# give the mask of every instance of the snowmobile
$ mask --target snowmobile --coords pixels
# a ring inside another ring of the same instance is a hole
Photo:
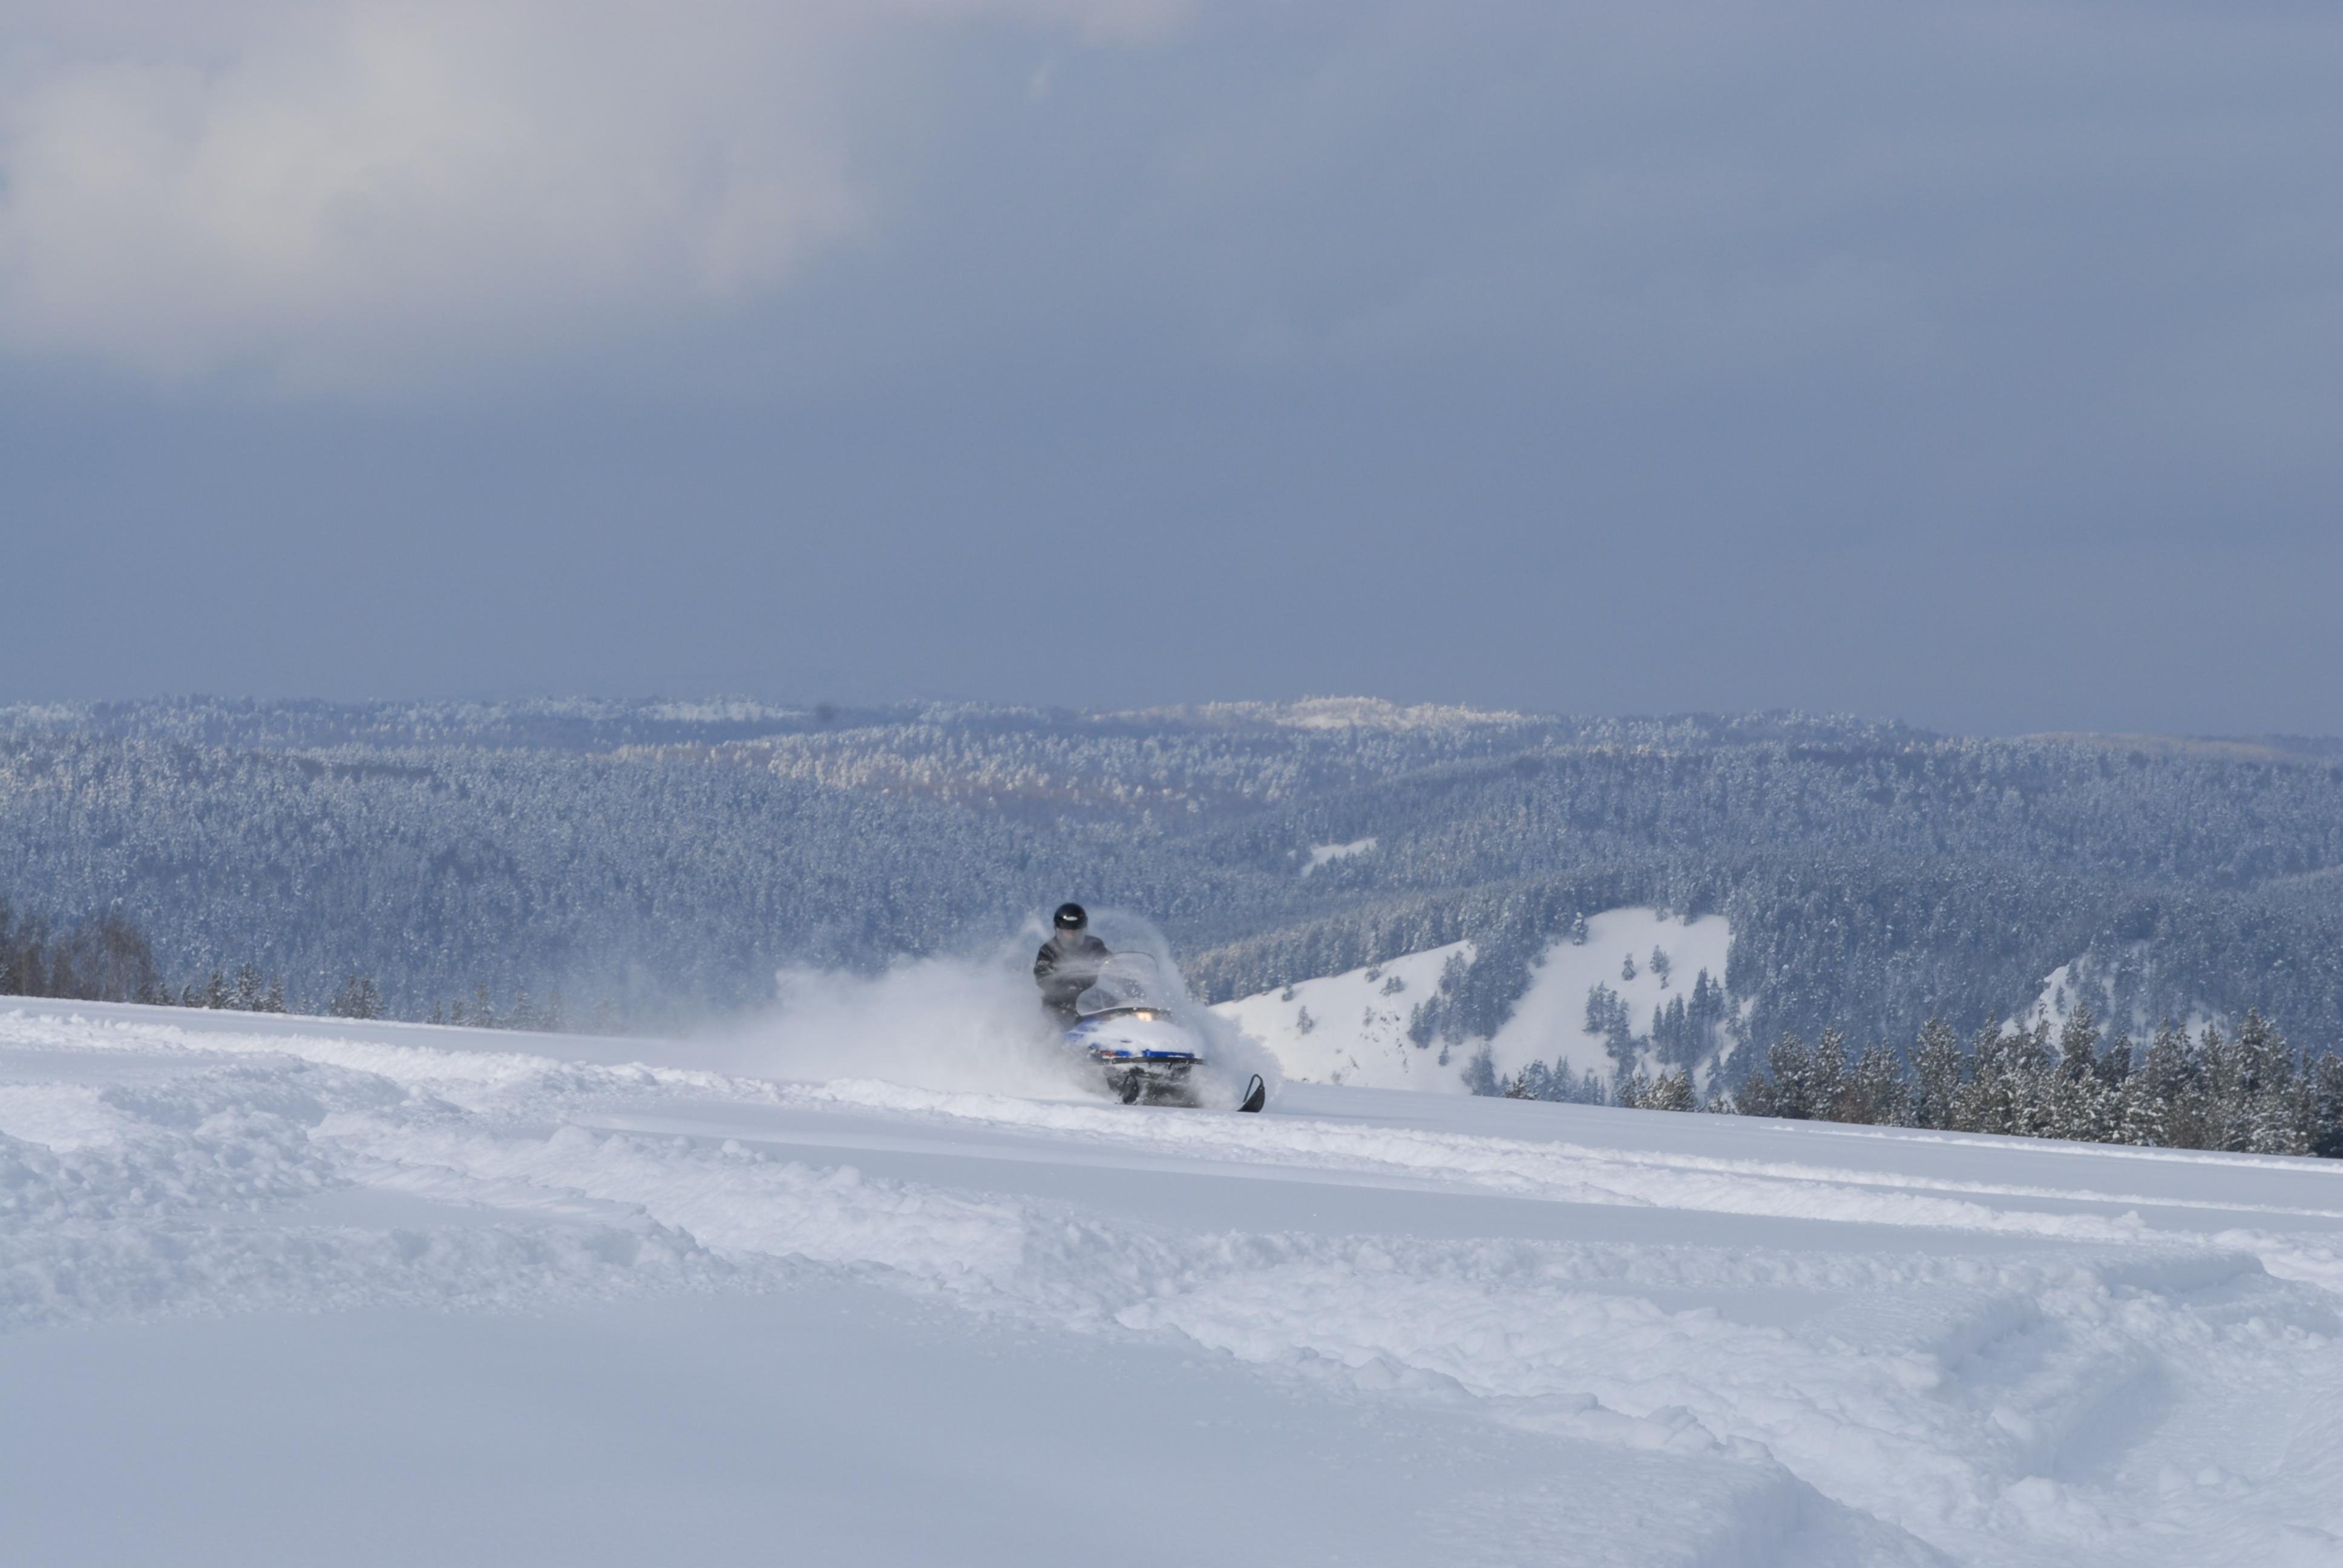
[[[1195,1107],[1202,1102],[1195,1079],[1205,1063],[1205,1038],[1180,1017],[1151,957],[1128,951],[1108,958],[1092,984],[1075,1000],[1077,1020],[1064,1036],[1069,1045],[1082,1051],[1102,1070],[1108,1087],[1124,1102]],[[1238,1110],[1259,1112],[1267,1096],[1262,1079],[1252,1074]]]

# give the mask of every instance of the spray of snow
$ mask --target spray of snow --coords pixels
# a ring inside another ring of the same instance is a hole
[[[907,960],[874,977],[809,969],[786,969],[778,975],[775,1005],[731,1036],[729,1070],[804,1082],[851,1077],[951,1091],[987,1090],[1057,1098],[1081,1092],[1080,1075],[1036,1002],[1031,980],[1016,973],[1013,951]]]
[[[1014,937],[988,950],[907,960],[872,976],[794,967],[779,972],[775,1005],[756,1020],[711,1041],[720,1070],[793,1081],[870,1081],[951,1092],[990,1092],[1041,1099],[1107,1098],[1101,1075],[1064,1043],[1059,1028],[1039,1005],[1030,967],[1048,927],[1035,916]],[[1205,1103],[1235,1102],[1250,1076],[1259,1072],[1272,1088],[1280,1081],[1277,1061],[1264,1050],[1189,998],[1162,935],[1141,919],[1119,911],[1096,911],[1092,929],[1117,952],[1144,952],[1154,959],[1166,1005],[1199,1039],[1207,1063]]]

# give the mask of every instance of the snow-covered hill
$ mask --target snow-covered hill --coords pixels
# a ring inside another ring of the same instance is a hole
[[[1499,1074],[1514,1073],[1534,1061],[1562,1062],[1583,1072],[1591,1070],[1607,1081],[1613,1074],[1601,1030],[1588,1028],[1590,994],[1599,987],[1614,994],[1634,1035],[1645,1035],[1654,1011],[1691,994],[1704,978],[1721,987],[1725,980],[1732,930],[1722,914],[1683,920],[1646,907],[1609,910],[1588,918],[1584,931],[1549,949],[1512,1016],[1492,1040],[1492,1059]],[[1637,1065],[1656,1068],[1647,1056]]]
[[[1434,994],[1449,964],[1472,962],[1473,944],[1460,941],[1337,975],[1302,980],[1282,990],[1220,1004],[1213,1010],[1269,1048],[1289,1077],[1309,1082],[1362,1087],[1465,1092],[1461,1060],[1451,1051],[1417,1047],[1408,1035],[1413,1008]]]
[[[1551,946],[1532,973],[1528,988],[1495,1037],[1443,1049],[1409,1038],[1414,1009],[1438,990],[1446,970],[1474,960],[1474,943],[1457,942],[1221,1004],[1216,1010],[1271,1049],[1288,1075],[1308,1082],[1463,1092],[1465,1064],[1485,1047],[1496,1075],[1511,1076],[1535,1061],[1608,1083],[1616,1074],[1603,1029],[1591,1027],[1590,997],[1606,991],[1632,1037],[1649,1037],[1654,1012],[1708,984],[1724,985],[1732,931],[1721,914],[1684,920],[1645,906],[1609,910],[1588,917],[1583,930]],[[1659,1069],[1647,1047],[1637,1064],[1648,1071]]]
[[[951,1090],[900,1050],[878,1078],[806,1079],[788,1030],[673,1045],[10,1000],[0,1007],[0,1521],[9,1561],[28,1563],[1701,1563],[2314,1564],[2343,1561],[2343,1169],[2305,1161],[2047,1144],[1292,1084],[1258,1118]],[[963,1036],[936,1042],[963,1081],[994,1046]]]

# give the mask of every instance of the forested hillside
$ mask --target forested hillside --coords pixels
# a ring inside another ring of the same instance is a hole
[[[2343,766],[2327,742],[2193,742],[2084,737],[1984,741],[1802,715],[1588,721],[1346,701],[1103,714],[945,707],[867,712],[710,704],[326,705],[185,702],[0,710],[0,896],[49,929],[113,918],[146,933],[166,987],[252,963],[300,1006],[320,1006],[354,975],[371,979],[392,1014],[419,1018],[450,999],[565,990],[578,1011],[601,1001],[639,1015],[752,1003],[786,962],[862,966],[1001,938],[1033,910],[1069,896],[1147,914],[1172,937],[1200,989],[1223,998],[1471,938],[1478,956],[1415,1015],[1420,1039],[1485,1037],[1507,1014],[1537,957],[1583,915],[1633,903],[1729,915],[1735,937],[1726,982],[1752,1040],[1829,1028],[1908,1040],[1926,1019],[2015,1016],[2055,970],[2112,1020],[2269,1015],[2302,1043],[2343,1042]]]

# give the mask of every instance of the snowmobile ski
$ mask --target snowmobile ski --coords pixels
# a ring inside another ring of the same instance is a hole
[[[1246,1093],[1238,1109],[1242,1112],[1259,1112],[1264,1106],[1266,1095],[1265,1083],[1260,1075],[1256,1074],[1252,1076]]]

